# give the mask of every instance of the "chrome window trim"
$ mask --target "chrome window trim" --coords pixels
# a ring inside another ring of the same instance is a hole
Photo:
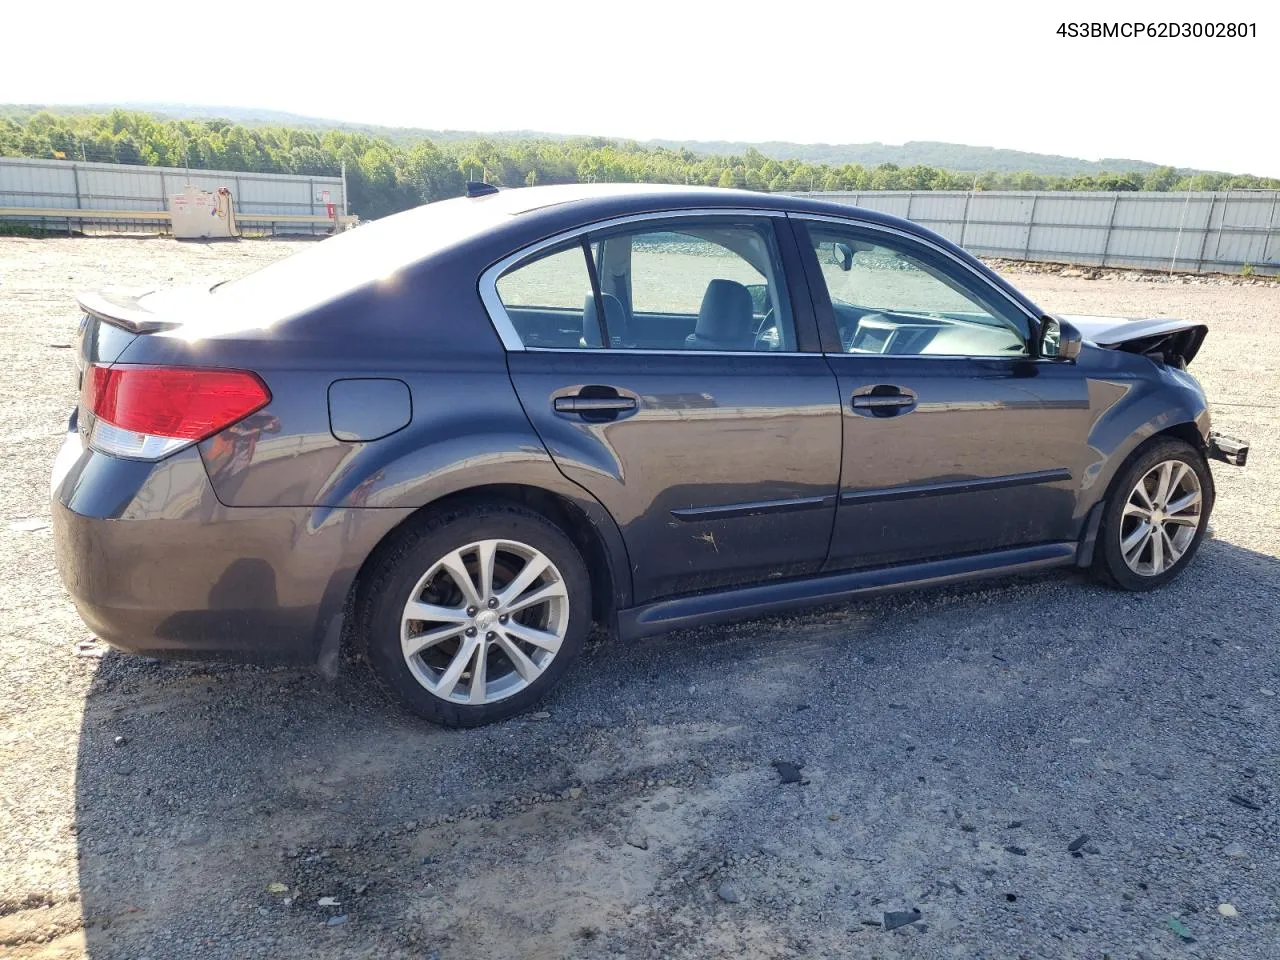
[[[520,352],[531,353],[580,353],[600,356],[604,353],[636,355],[656,355],[682,357],[702,355],[752,357],[778,356],[787,357],[822,357],[825,355],[818,351],[809,352],[799,351],[738,351],[695,349],[681,349],[669,350],[612,346],[606,351],[601,348],[585,348],[539,347],[521,347]]]
[[[965,270],[988,289],[998,294],[1028,320],[1029,329],[1033,339],[1041,319],[1001,288],[993,284],[970,264],[957,257],[951,252],[922,236],[890,226],[857,219],[805,212],[787,212],[789,219],[831,223],[879,232],[907,239],[923,245]],[[864,356],[868,358],[891,356],[900,359],[922,359],[1019,360],[1026,361],[1052,359],[1033,356],[1030,339],[1027,344],[1028,352],[1015,358],[1007,355],[949,355],[907,354],[895,355],[838,353],[830,356]]]
[[[615,217],[579,226],[526,246],[491,265],[480,276],[478,291],[489,318],[507,352],[574,353],[599,354],[603,352],[684,356],[692,355],[775,356],[822,356],[821,352],[788,351],[647,350],[619,347],[593,348],[526,347],[506,312],[497,291],[497,280],[512,267],[548,248],[578,240],[591,233],[645,221],[718,217],[786,218],[786,210],[765,210],[739,207],[679,209]]]

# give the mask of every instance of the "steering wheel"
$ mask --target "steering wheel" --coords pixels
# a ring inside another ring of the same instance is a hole
[[[774,310],[771,304],[755,331],[752,351],[774,351],[780,348],[779,332],[774,317]]]

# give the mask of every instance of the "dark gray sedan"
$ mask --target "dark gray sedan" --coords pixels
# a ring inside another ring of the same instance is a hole
[[[593,620],[624,638],[892,590],[1056,567],[1082,566],[1124,590],[1160,587],[1190,563],[1204,534],[1215,495],[1207,457],[1243,464],[1248,445],[1211,434],[1205,394],[1187,370],[1207,331],[1195,322],[1050,317],[981,263],[944,239],[907,221],[830,203],[734,191],[640,186],[552,187],[502,191],[473,184],[468,196],[388,217],[213,289],[81,296],[80,402],[52,475],[56,545],[61,575],[89,627],[115,647],[164,655],[331,662],[345,637],[361,646],[381,682],[413,711],[442,724],[471,725],[506,717],[537,702],[571,665]]]

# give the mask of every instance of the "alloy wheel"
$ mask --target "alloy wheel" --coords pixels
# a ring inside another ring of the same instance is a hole
[[[1195,470],[1186,462],[1171,459],[1158,463],[1143,475],[1128,496],[1122,515],[1120,531],[1120,550],[1126,564],[1133,572],[1146,577],[1158,576],[1174,566],[1192,544],[1201,523],[1203,504],[1203,493],[1200,480]]]
[[[412,589],[401,618],[401,651],[416,680],[436,697],[459,704],[482,705],[509,697],[533,683],[548,668],[564,641],[569,621],[569,598],[562,575],[549,558],[531,546],[511,540],[489,539],[462,546],[434,563]]]

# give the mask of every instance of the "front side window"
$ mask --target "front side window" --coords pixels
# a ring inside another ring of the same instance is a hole
[[[569,245],[524,261],[502,275],[496,285],[498,296],[513,327],[525,346],[537,348],[576,348],[602,346],[594,304],[594,299],[586,255],[580,241],[575,241]]]
[[[925,251],[908,242],[853,230],[811,224],[807,229],[832,306],[845,353],[914,356],[1027,357],[1028,323],[1017,311],[936,265]]]
[[[610,336],[615,347],[671,351],[696,350],[744,352],[796,351],[794,323],[771,222],[706,219],[638,226],[600,236],[596,263]]]

